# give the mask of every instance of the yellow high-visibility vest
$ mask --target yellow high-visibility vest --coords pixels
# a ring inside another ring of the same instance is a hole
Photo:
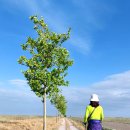
[[[86,112],[85,111],[84,122],[87,122],[87,119],[91,113],[92,113],[91,117],[90,117],[90,120],[101,120],[102,121],[104,118],[103,108],[100,105],[98,107],[95,108],[95,110],[94,110],[94,107],[91,106],[91,105],[89,105],[86,107]],[[93,114],[92,112],[94,110]]]

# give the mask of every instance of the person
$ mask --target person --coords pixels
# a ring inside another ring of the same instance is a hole
[[[90,103],[86,108],[84,119],[84,124],[86,125],[88,121],[88,123],[87,130],[102,130],[102,125],[101,125],[103,118],[104,120],[104,115],[102,106],[100,105],[99,104],[99,99],[97,94],[92,94],[90,99]]]

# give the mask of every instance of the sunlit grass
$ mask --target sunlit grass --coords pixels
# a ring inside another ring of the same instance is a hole
[[[41,116],[0,116],[0,130],[26,130],[24,129],[29,130],[43,130],[43,117]],[[56,121],[56,117],[47,117],[47,130],[57,130],[58,124],[57,119]]]

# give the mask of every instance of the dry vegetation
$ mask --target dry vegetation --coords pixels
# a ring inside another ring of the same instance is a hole
[[[105,118],[102,124],[103,124],[103,128],[104,126],[103,130],[130,130],[130,118],[122,118],[116,117],[118,118]],[[82,124],[83,119],[81,118],[71,118],[71,120],[72,120],[77,123],[72,123],[76,126],[78,126],[79,130],[82,130],[82,128],[79,128],[83,125]]]
[[[106,126],[104,127],[109,128],[109,130],[130,130],[130,118],[122,118],[119,117],[115,118],[105,118],[105,120],[103,122],[103,126]]]
[[[26,116],[0,116],[0,130],[42,130],[43,128],[43,121],[42,117]],[[105,120],[103,122],[103,126],[107,128],[104,128],[104,130],[110,130],[114,129],[119,130],[123,130],[130,129],[130,118],[105,118]],[[60,120],[56,119],[56,117],[47,117],[47,130],[58,130],[59,125],[61,124]],[[80,130],[84,130],[84,127],[82,123],[82,119],[80,118],[69,118],[69,121],[66,121],[66,129],[69,130],[70,126],[69,127],[71,121],[71,124]]]
[[[82,121],[70,119],[69,120],[72,124],[74,126],[77,128],[79,129],[77,130],[84,130],[85,129],[82,123],[80,122]]]
[[[130,124],[130,118],[125,118],[117,117],[113,118],[109,117],[107,118],[106,119],[105,117],[104,122],[115,122],[127,124]]]
[[[42,124],[43,120],[42,117],[37,117],[21,116],[0,116],[0,130],[42,130],[43,128],[43,122]],[[59,123],[57,122],[55,117],[47,117],[47,130],[57,130],[58,126]]]

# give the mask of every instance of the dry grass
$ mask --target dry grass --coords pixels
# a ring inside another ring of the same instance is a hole
[[[0,130],[42,130],[43,128],[43,121],[42,117],[36,117],[20,116],[0,116]],[[47,120],[47,130],[57,130],[58,126],[58,122],[56,122],[56,118],[54,117],[48,117]]]
[[[110,118],[105,118],[103,122],[104,123],[102,123],[105,128],[102,129],[104,130],[115,130],[113,129],[120,130],[130,130],[130,118],[126,118],[118,117],[112,118],[108,117]],[[76,117],[74,118],[75,117],[71,118],[73,120],[80,123],[79,124],[79,125],[82,124],[83,119],[81,118]]]
[[[42,117],[26,116],[0,116],[0,130],[43,130],[43,121]],[[103,120],[103,125],[110,129],[103,129],[106,130],[112,130],[109,128],[116,128],[118,130],[130,129],[130,119],[128,118],[105,118],[104,122]],[[47,130],[58,130],[59,125],[61,124],[61,120],[57,121],[56,118],[56,117],[47,117]],[[84,130],[84,127],[82,123],[82,119],[80,118],[69,118],[71,124],[80,130]],[[68,121],[66,121],[66,130],[69,130],[70,127]]]
[[[73,125],[74,126],[80,130],[84,130],[85,129],[81,121],[80,120],[75,118],[76,119],[72,118],[74,119],[69,119],[69,120]]]
[[[130,118],[126,118],[116,117],[114,118],[108,117],[104,119],[104,122],[115,122],[127,124],[130,124]]]
[[[105,118],[105,120],[103,122],[103,126],[104,126],[110,129],[111,130],[113,129],[118,130],[130,130],[130,118],[123,118],[119,117],[113,118],[108,117],[110,118]]]

